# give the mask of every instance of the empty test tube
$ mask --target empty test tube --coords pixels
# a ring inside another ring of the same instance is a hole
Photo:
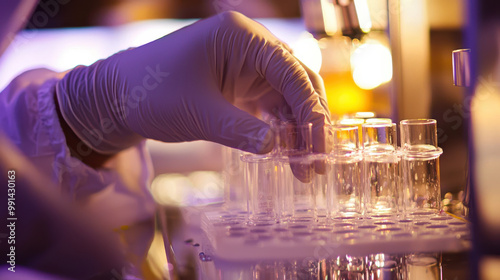
[[[396,124],[390,123],[368,123],[363,125],[363,140],[364,148],[363,152],[364,160],[363,176],[364,194],[367,214],[396,214],[401,207],[399,205],[400,201],[399,182],[399,154],[397,153]]]
[[[359,118],[352,118],[348,119],[343,119],[338,121],[337,123],[338,125],[349,126],[354,126],[358,128],[358,132],[359,148],[363,149],[362,144],[362,126],[365,122],[365,119]]]
[[[417,211],[440,211],[441,207],[440,172],[439,165],[439,158],[442,153],[442,149],[438,147],[437,138],[437,125],[436,120],[428,119],[413,119],[400,121],[401,131],[401,145],[403,188],[405,212],[409,213]]]
[[[288,216],[292,222],[301,221],[312,221],[314,214],[315,205],[314,190],[314,158],[310,155],[299,155],[301,156],[287,157],[280,158],[278,168],[280,175],[280,189],[283,190],[283,203],[285,212],[285,216]]]
[[[244,171],[244,164],[241,160],[242,151],[228,147],[224,147],[222,151],[223,153],[223,169],[224,193],[224,198],[225,206],[227,211],[246,212],[248,211],[248,190],[247,190],[243,175]]]
[[[331,129],[332,138],[330,150],[327,163],[327,171],[328,175],[331,180],[328,190],[328,197],[327,214],[329,218],[334,218],[337,216],[355,216],[363,212],[361,185],[361,168],[362,154],[360,153],[358,135],[358,126],[333,125]]]
[[[405,275],[405,279],[412,280],[442,280],[442,253],[417,253],[415,254],[408,254],[405,259],[406,267]]]
[[[274,158],[266,155],[258,155],[248,154],[241,157],[245,165],[245,170],[244,177],[250,196],[249,201],[250,223],[271,222],[275,222],[279,221],[278,205],[276,200],[277,194],[277,177]]]
[[[313,170],[312,145],[312,123],[301,124],[290,121],[272,125],[277,138],[278,150],[276,153],[278,177],[278,201],[282,222],[308,219],[312,220],[314,210],[313,183]]]

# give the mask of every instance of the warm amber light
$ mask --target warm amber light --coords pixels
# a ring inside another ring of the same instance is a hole
[[[324,76],[325,86],[329,108],[334,115],[341,116],[346,114],[350,114],[361,111],[370,111],[370,107],[372,102],[373,94],[369,91],[361,89],[354,83],[351,75],[348,71],[343,73],[339,73],[327,75]]]

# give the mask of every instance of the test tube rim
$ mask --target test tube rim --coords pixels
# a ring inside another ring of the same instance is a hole
[[[434,119],[418,118],[416,119],[408,119],[402,120],[401,119],[400,124],[403,128],[403,126],[424,125],[431,124],[436,124],[437,126],[437,121]]]

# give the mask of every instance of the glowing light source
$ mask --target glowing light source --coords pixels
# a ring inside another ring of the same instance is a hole
[[[323,75],[329,108],[331,112],[334,112],[336,116],[342,116],[346,114],[352,114],[353,112],[364,111],[369,111],[373,99],[373,95],[370,91],[364,90],[357,86],[354,82],[350,71],[344,71],[346,72],[332,73]]]
[[[190,191],[192,190],[192,184],[184,175],[180,174],[162,174],[154,179],[152,183],[151,190],[154,199],[159,203],[163,205],[173,205],[177,206],[186,204],[186,202],[190,195]]]
[[[392,76],[392,58],[390,50],[380,43],[374,40],[370,40],[359,46],[353,53],[351,57],[351,63],[353,79],[357,86],[363,89],[372,89],[382,84],[391,80]]]
[[[373,118],[375,117],[375,113],[373,112],[357,112],[354,114],[354,118],[366,119]]]
[[[294,56],[298,59],[314,72],[319,73],[322,63],[322,57],[321,50],[316,39],[309,33],[305,32],[300,37],[297,42],[293,46]]]
[[[370,31],[372,27],[372,24],[369,10],[367,0],[354,0],[357,14],[358,14],[358,17],[361,30],[366,33]]]
[[[365,120],[365,123],[370,124],[383,124],[392,123],[392,119],[386,118],[370,118]]]
[[[342,119],[338,121],[338,124],[342,125],[353,126],[361,126],[364,122],[364,120],[362,119],[354,119],[350,118],[348,119]]]

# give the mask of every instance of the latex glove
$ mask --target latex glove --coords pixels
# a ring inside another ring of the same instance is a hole
[[[143,46],[118,53],[104,60],[99,61],[88,67],[80,66],[69,72],[58,84],[57,95],[63,116],[77,136],[93,149],[104,154],[116,153],[146,138],[169,142],[207,140],[254,153],[267,153],[274,146],[273,135],[268,124],[249,114],[262,112],[287,118],[295,118],[300,122],[312,122],[315,134],[321,134],[325,123],[330,121],[321,78],[304,68],[279,40],[261,25],[236,12],[227,12],[216,16],[202,20]],[[324,150],[323,137],[315,137],[315,150]],[[234,105],[249,111],[245,112]]]

